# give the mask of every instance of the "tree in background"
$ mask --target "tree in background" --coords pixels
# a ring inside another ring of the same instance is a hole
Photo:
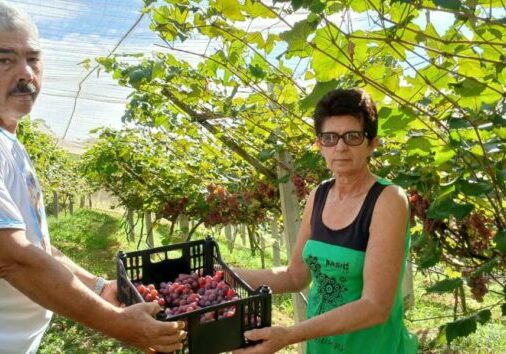
[[[46,207],[50,214],[58,215],[60,209],[67,210],[72,213],[77,198],[87,196],[91,193],[91,189],[79,171],[79,158],[69,153],[58,145],[56,138],[48,133],[43,132],[40,121],[33,121],[28,118],[24,118],[21,122],[18,128],[17,133],[18,139],[25,147],[35,167],[45,198]]]

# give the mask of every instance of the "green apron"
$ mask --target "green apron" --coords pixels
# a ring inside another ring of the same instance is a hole
[[[305,245],[303,252],[303,257],[311,272],[312,280],[308,300],[307,317],[310,318],[329,311],[344,304],[357,300],[361,297],[363,286],[363,272],[365,252],[310,239]],[[383,323],[371,327],[340,335],[317,338],[307,341],[307,354],[332,354],[336,353],[357,354],[393,354],[416,353],[418,345],[416,337],[408,332],[403,321],[403,309],[402,284],[403,275],[406,265],[406,259],[410,246],[410,237],[408,228],[406,235],[404,260],[394,302],[388,319]],[[385,185],[386,181],[378,180]]]

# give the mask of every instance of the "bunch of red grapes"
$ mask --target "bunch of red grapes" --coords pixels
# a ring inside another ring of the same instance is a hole
[[[261,181],[257,181],[252,187],[234,192],[228,191],[225,187],[217,185],[213,183],[208,184],[207,189],[206,203],[208,204],[209,208],[208,212],[204,219],[206,225],[211,226],[219,224],[242,223],[260,223],[265,217],[266,211],[273,208],[277,205],[277,192],[271,184]]]
[[[303,200],[310,192],[310,191],[304,178],[298,174],[294,173],[293,175],[292,173],[291,179],[294,185],[296,195],[299,200]]]
[[[199,276],[197,273],[187,274],[181,274],[172,282],[161,282],[158,291],[153,284],[145,285],[139,284],[135,286],[146,302],[157,301],[159,305],[163,307],[165,312],[169,316],[173,316],[189,312],[203,308],[239,299],[234,289],[223,280],[223,271],[216,271],[214,275]],[[232,317],[235,313],[235,305],[230,307],[219,309],[217,313],[219,319],[225,317]],[[215,312],[211,311],[202,315],[200,320],[204,322],[215,320]]]
[[[166,202],[162,209],[160,213],[161,216],[169,220],[170,220],[178,216],[184,212],[189,200],[188,197],[182,197],[175,200],[170,200]]]

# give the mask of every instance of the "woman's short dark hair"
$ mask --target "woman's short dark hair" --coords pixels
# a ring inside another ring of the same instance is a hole
[[[378,124],[377,110],[375,104],[367,92],[362,89],[336,89],[329,92],[323,97],[320,100],[317,104],[313,115],[316,134],[320,134],[324,122],[329,118],[335,116],[350,115],[360,120],[368,138],[371,139],[377,136]]]

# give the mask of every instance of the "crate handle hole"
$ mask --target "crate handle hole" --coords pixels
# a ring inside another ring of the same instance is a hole
[[[155,263],[160,262],[166,260],[177,259],[181,259],[183,256],[183,251],[179,249],[180,250],[173,250],[161,252],[157,252],[150,255],[150,259],[151,263]]]

